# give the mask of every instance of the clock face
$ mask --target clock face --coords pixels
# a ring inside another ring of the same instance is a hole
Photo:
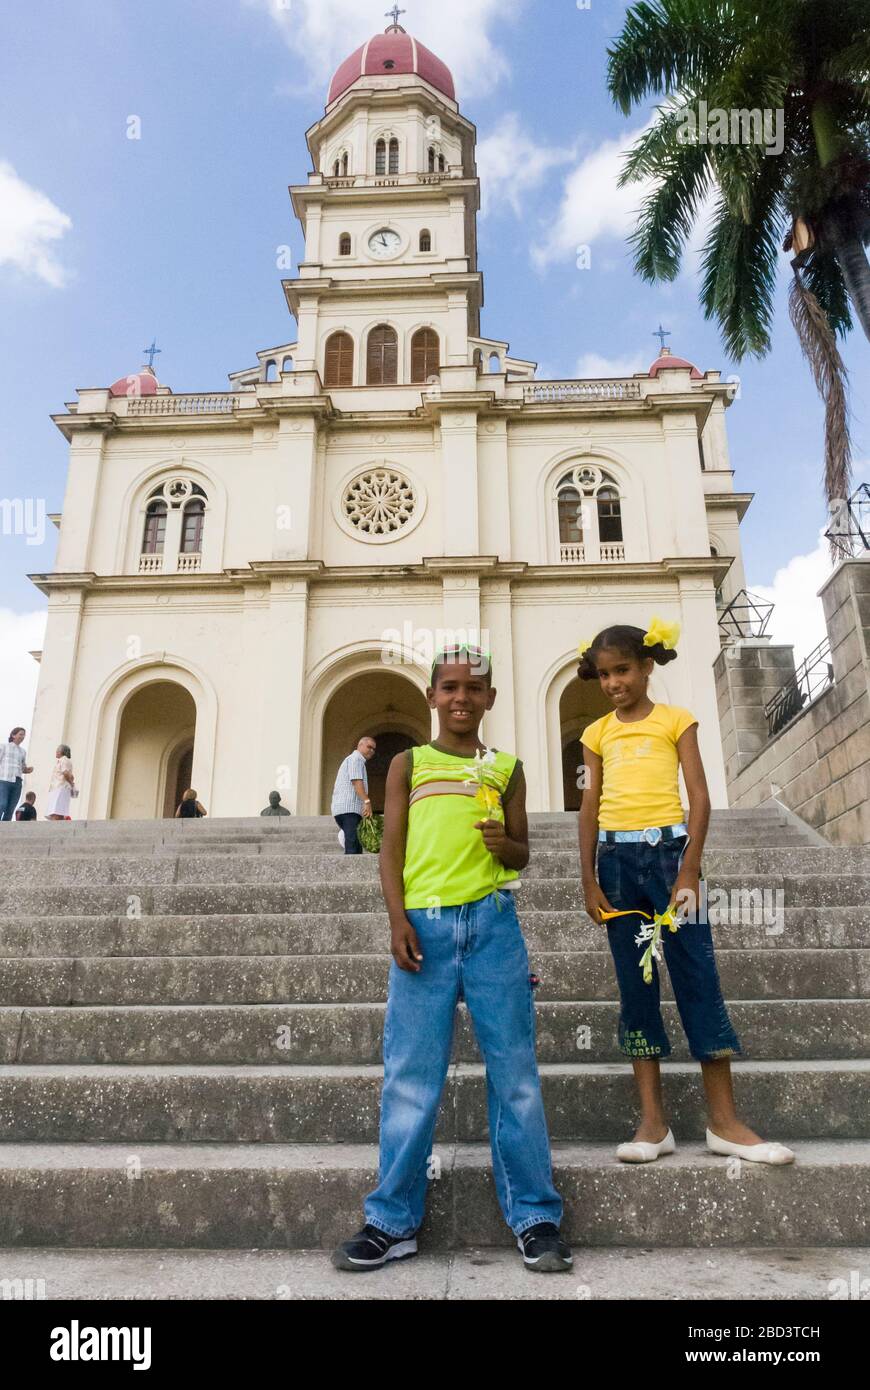
[[[375,232],[369,237],[368,244],[369,251],[372,256],[379,259],[385,259],[390,258],[398,252],[401,246],[401,238],[398,232],[388,228],[382,228]]]

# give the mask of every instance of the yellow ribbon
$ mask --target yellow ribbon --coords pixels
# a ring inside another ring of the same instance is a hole
[[[667,623],[659,618],[653,617],[650,626],[643,639],[644,645],[651,646],[661,643],[666,649],[671,650],[675,649],[680,635],[680,626],[679,622]]]

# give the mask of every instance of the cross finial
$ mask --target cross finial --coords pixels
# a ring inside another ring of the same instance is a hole
[[[144,354],[149,357],[148,366],[153,370],[153,357],[163,351],[156,346],[156,337],[152,342],[151,346],[145,349]]]
[[[405,9],[400,9],[397,3],[396,3],[391,11],[386,12],[385,17],[392,17],[393,21],[393,27],[398,28],[400,27],[398,22],[399,16],[406,13]]]
[[[661,349],[663,352],[666,346],[665,339],[673,335],[670,330],[664,330],[660,324],[657,330],[654,331],[652,336],[659,337]]]

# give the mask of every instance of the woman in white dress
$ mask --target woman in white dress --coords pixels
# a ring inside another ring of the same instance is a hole
[[[47,819],[62,821],[67,819],[74,780],[69,746],[62,744],[57,747],[55,764],[51,777],[45,815]]]

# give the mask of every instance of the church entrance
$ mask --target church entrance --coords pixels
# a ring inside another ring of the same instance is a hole
[[[607,713],[611,707],[602,693],[597,681],[582,681],[575,677],[562,693],[559,706],[562,760],[563,792],[563,806],[566,811],[579,811],[582,798],[582,790],[578,783],[583,760],[580,738],[587,725]]]
[[[140,687],[127,701],[121,714],[109,819],[147,819],[174,815],[182,791],[190,786],[196,716],[196,706],[190,693],[182,686],[172,681],[159,680]]]
[[[322,737],[322,771],[320,795],[320,814],[329,814],[333,788],[338,768],[363,736],[368,735],[375,739],[378,749],[367,765],[367,775],[373,812],[383,814],[385,782],[391,758],[409,747],[427,743],[431,736],[431,712],[422,693],[416,685],[393,669],[386,666],[376,671],[368,671],[350,678],[333,693],[324,711]]]

